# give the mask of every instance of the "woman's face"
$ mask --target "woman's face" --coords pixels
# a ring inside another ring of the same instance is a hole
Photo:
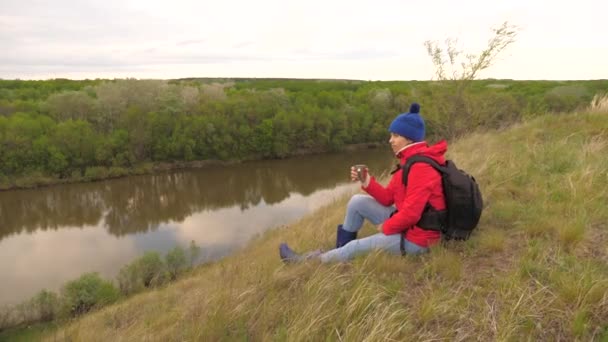
[[[391,132],[389,143],[390,144],[392,149],[395,154],[397,153],[406,146],[412,142],[408,139],[398,134],[394,133]]]

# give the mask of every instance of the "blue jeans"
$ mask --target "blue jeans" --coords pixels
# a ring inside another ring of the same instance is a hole
[[[346,261],[351,259],[358,255],[363,254],[375,249],[386,251],[392,254],[401,255],[400,245],[401,234],[386,235],[382,233],[379,233],[368,237],[351,241],[343,247],[337,248],[324,253],[320,257],[322,262]],[[358,194],[352,197],[348,203],[345,217],[342,229],[353,232],[358,231],[363,225],[365,219],[368,219],[372,224],[377,225],[387,220],[395,209],[394,206],[383,206],[372,197],[368,195]],[[406,254],[420,254],[428,251],[428,248],[422,247],[411,242],[405,239],[405,250]]]

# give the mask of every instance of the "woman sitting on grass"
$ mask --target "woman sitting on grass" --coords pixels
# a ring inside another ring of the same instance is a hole
[[[303,261],[310,259],[319,259],[323,262],[346,261],[377,248],[393,254],[418,254],[427,252],[431,245],[439,241],[440,231],[422,229],[416,225],[427,205],[436,210],[444,210],[446,206],[440,173],[425,163],[414,163],[409,172],[407,186],[403,185],[401,168],[394,172],[388,186],[384,187],[368,174],[361,181],[361,188],[370,195],[357,194],[353,196],[347,206],[344,224],[338,225],[336,248],[326,252],[315,251],[300,255],[290,249],[286,242],[279,246],[280,258],[286,263]],[[445,164],[444,155],[447,149],[447,144],[444,140],[430,147],[424,140],[425,132],[425,124],[419,113],[420,107],[417,103],[412,103],[409,113],[399,114],[389,126],[391,148],[403,166],[407,159],[415,155],[422,155],[432,158],[441,165]],[[358,230],[362,227],[365,218],[377,226],[379,233],[362,239],[356,239]],[[351,180],[358,180],[357,171],[351,167]]]

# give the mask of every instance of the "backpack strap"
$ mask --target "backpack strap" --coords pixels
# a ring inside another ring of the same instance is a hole
[[[401,166],[398,162],[395,166],[395,167],[390,173],[390,175],[392,175],[402,169],[402,164]]]
[[[427,203],[420,219],[416,224],[419,227],[426,230],[432,230],[441,231],[445,225],[447,217],[447,210],[436,210],[428,203]],[[441,174],[442,176],[447,173],[444,166],[441,165],[433,159],[429,157],[421,155],[414,155],[406,160],[406,162],[402,167],[403,171],[402,178],[403,185],[407,186],[408,182],[409,171],[414,164],[419,162],[427,164],[431,166]]]
[[[442,174],[446,174],[445,167],[441,165],[433,159],[429,157],[421,155],[414,155],[406,160],[406,163],[402,166],[403,172],[402,177],[403,183],[406,187],[408,183],[408,178],[410,169],[413,165],[413,164],[421,162],[429,165]]]

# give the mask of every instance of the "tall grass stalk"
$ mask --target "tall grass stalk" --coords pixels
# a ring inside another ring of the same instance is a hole
[[[596,112],[600,112],[607,113],[608,111],[608,94],[596,94],[593,98],[589,108],[589,111]]]

